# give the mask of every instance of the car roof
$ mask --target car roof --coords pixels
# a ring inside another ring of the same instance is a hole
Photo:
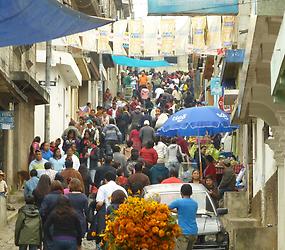
[[[144,187],[144,191],[147,193],[151,192],[158,193],[176,192],[180,192],[181,186],[186,183],[175,183],[170,183],[172,184],[157,184],[151,185]],[[192,187],[193,193],[202,192],[206,192],[206,188],[202,184],[198,184],[188,183],[186,184],[190,184]]]

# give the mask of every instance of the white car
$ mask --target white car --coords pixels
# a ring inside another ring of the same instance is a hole
[[[229,211],[225,208],[216,208],[206,188],[201,184],[195,184],[189,183],[192,187],[193,192],[192,197],[198,204],[198,209],[196,218],[198,227],[198,239],[195,244],[193,249],[211,249],[228,250],[229,244],[229,240],[228,233],[224,229],[221,223],[219,216],[227,213]],[[155,193],[160,195],[161,199],[161,203],[168,204],[177,199],[182,197],[180,193],[181,186],[186,183],[175,183],[171,184],[159,184],[146,186],[144,189],[145,196],[150,193]]]

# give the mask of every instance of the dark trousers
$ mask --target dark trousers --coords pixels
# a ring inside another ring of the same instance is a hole
[[[54,240],[53,243],[53,250],[77,250],[77,244],[76,240]]]

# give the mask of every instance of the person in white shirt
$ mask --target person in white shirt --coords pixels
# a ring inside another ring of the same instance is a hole
[[[65,162],[67,158],[71,160],[72,160],[73,164],[73,168],[76,170],[78,170],[80,165],[80,162],[78,157],[73,153],[73,149],[71,147],[67,149],[66,154],[62,157],[62,161]]]
[[[44,165],[45,170],[41,172],[40,176],[39,177],[44,174],[48,175],[50,178],[51,182],[54,181],[55,177],[57,173],[58,172],[53,169],[52,168],[52,164],[50,162],[46,162]]]
[[[116,179],[116,175],[112,172],[108,172],[105,174],[105,178],[104,180],[105,184],[99,187],[96,198],[97,205],[96,207],[98,211],[102,206],[106,205],[106,209],[111,203],[111,197],[113,192],[117,190],[122,190],[126,195],[127,197],[127,193],[126,191],[123,187],[118,185],[115,181]]]
[[[155,93],[155,99],[157,99],[161,96],[160,95],[164,93],[164,90],[162,86],[160,86],[156,88]]]
[[[157,137],[154,139],[156,146],[155,144],[154,148],[156,151],[158,155],[158,158],[157,163],[165,163],[167,152],[167,146],[161,141],[161,137]]]

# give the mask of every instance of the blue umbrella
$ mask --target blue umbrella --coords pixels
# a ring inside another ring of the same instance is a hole
[[[213,135],[220,133],[231,132],[238,128],[237,126],[232,126],[230,122],[230,116],[218,108],[211,106],[205,106],[203,107],[195,107],[184,109],[170,116],[163,126],[157,130],[157,134],[160,135],[170,137],[178,135],[181,136],[198,136],[198,147],[199,153],[200,171],[200,175],[202,178],[201,148],[199,136],[205,136],[206,134]]]
[[[211,106],[204,106],[202,107],[197,107],[187,108],[180,111],[170,116],[163,126],[156,131],[158,135],[171,137],[176,135],[183,136],[205,136],[206,134],[213,135],[220,133],[231,132],[239,127],[235,126],[232,126],[230,120],[230,116],[218,108]]]

